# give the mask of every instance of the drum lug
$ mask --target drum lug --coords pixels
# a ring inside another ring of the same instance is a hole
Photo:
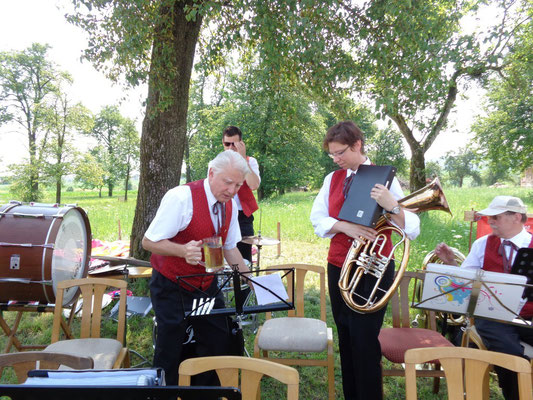
[[[13,270],[19,270],[20,268],[20,255],[18,254],[13,254],[10,259],[10,269]]]

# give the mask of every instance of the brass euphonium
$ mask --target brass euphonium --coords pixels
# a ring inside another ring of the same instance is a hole
[[[409,240],[403,230],[389,224],[389,216],[385,213],[378,221],[375,228],[377,235],[375,240],[371,241],[361,237],[354,239],[343,264],[338,283],[342,297],[349,308],[360,313],[368,313],[377,311],[384,307],[397,288],[406,269],[409,257]],[[432,210],[439,210],[451,213],[438,178],[435,178],[430,184],[414,192],[398,201],[403,209],[416,213]],[[403,244],[403,253],[401,262],[393,282],[389,289],[385,290],[379,287],[383,277],[396,249]],[[357,291],[359,285],[362,280],[374,278],[375,282],[372,290],[368,297],[361,296]],[[400,236],[400,240],[392,246],[391,254],[383,254],[388,237],[384,234],[388,231],[394,232]]]

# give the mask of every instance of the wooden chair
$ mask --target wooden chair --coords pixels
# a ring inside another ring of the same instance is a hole
[[[216,356],[212,357],[203,357],[187,359],[180,364],[179,369],[179,386],[190,386],[192,376],[203,372],[215,370],[222,386],[235,387],[240,388],[243,400],[255,400],[260,398],[260,381],[263,376],[268,376],[277,380],[287,385],[287,400],[297,400],[299,388],[299,375],[297,370],[291,367],[265,360],[247,357],[229,356]],[[239,371],[241,371],[240,384],[239,383]]]
[[[266,269],[295,268],[295,299],[289,299],[294,302],[296,309],[288,311],[288,317],[271,318],[271,313],[267,313],[265,324],[258,329],[254,344],[254,357],[262,357],[271,361],[287,365],[314,366],[326,366],[328,373],[328,399],[333,400],[335,396],[333,341],[332,329],[326,326],[325,268],[321,266],[302,264],[287,264],[266,267]],[[320,282],[320,319],[305,318],[304,307],[304,282],[307,272],[319,273]],[[326,359],[308,359],[268,357],[270,351],[310,353],[320,353],[327,351]],[[287,278],[287,285],[289,296],[293,293],[291,280]]]
[[[423,273],[410,271],[406,271],[401,281],[397,291],[393,294],[389,303],[392,310],[393,324],[393,328],[382,328],[379,335],[379,338],[382,350],[382,355],[388,360],[396,364],[401,364],[405,363],[405,355],[407,350],[415,348],[430,347],[453,347],[452,343],[436,330],[436,323],[435,312],[429,311],[427,314],[427,329],[423,328],[412,328],[409,312],[409,284],[413,278],[423,279]],[[422,377],[434,377],[434,393],[437,393],[439,388],[439,377],[445,376],[438,362],[432,362],[434,369],[426,370],[417,370],[416,375]],[[383,376],[404,376],[406,372],[402,368],[392,368],[390,369],[383,369]]]
[[[61,365],[75,369],[92,369],[94,364],[92,358],[88,357],[81,357],[69,354],[40,351],[28,351],[26,352],[21,352],[5,354],[0,354],[0,370],[6,367],[12,367],[17,377],[18,383],[24,383],[27,378],[28,371],[36,369],[58,369]]]
[[[483,350],[459,347],[440,347],[436,348],[424,348],[408,350],[405,357],[406,367],[406,384],[407,400],[417,400],[415,365],[438,359],[444,370],[447,383],[449,400],[479,400],[484,399],[488,392],[488,371],[490,365],[500,366],[518,373],[519,396],[520,400],[533,400],[532,375],[530,363],[526,359],[516,356]]]
[[[91,357],[94,361],[94,369],[112,369],[130,366],[128,350],[125,345],[126,323],[126,294],[127,282],[122,280],[99,278],[86,278],[82,279],[68,280],[58,282],[57,287],[56,305],[53,322],[51,344],[44,350],[72,354],[80,356]],[[81,324],[79,338],[75,339],[70,329],[64,340],[60,340],[60,330],[62,318],[62,307],[56,306],[62,304],[64,290],[74,286],[79,286],[83,300]],[[106,338],[101,338],[102,302],[103,296],[108,288],[116,288],[120,290],[117,333],[116,339]]]

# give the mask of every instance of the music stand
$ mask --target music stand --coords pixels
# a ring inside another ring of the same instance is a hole
[[[503,323],[531,326],[529,322],[523,319],[517,312],[524,287],[527,287],[526,278],[522,276],[498,273],[483,270],[461,269],[457,267],[438,264],[429,264],[425,272],[424,284],[421,299],[417,304],[413,295],[412,306],[416,308],[460,314],[466,317],[465,336],[469,338],[471,328],[470,318],[475,317],[488,319]]]
[[[183,276],[177,276],[178,283],[193,288],[204,295],[205,301],[201,298],[198,304],[194,304],[191,310],[185,314],[187,318],[204,318],[215,315],[220,316],[230,316],[234,317],[237,324],[234,334],[235,334],[239,343],[239,355],[243,356],[245,351],[242,327],[242,322],[244,315],[262,312],[284,311],[294,309],[294,303],[281,298],[269,288],[257,282],[253,281],[246,275],[237,270],[237,266],[233,266],[233,270],[216,273],[199,274]],[[241,279],[259,286],[269,292],[277,298],[280,302],[263,305],[245,305],[246,297],[241,287]],[[186,278],[197,277],[202,277],[215,274],[214,280],[220,276],[224,276],[225,280],[212,297],[206,293],[187,282]],[[213,308],[214,299],[231,278],[233,282],[235,307]],[[293,293],[289,298],[294,299],[294,268],[281,268],[282,269],[256,270],[257,273],[266,271],[271,272],[282,271],[292,282]],[[181,306],[185,309],[183,302]]]

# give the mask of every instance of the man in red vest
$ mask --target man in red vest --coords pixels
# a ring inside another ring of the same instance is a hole
[[[253,157],[246,155],[246,148],[245,144],[242,140],[242,132],[237,126],[228,126],[223,132],[223,136],[222,141],[225,151],[230,150],[234,151],[240,154],[247,162],[251,172],[246,175],[245,181],[235,197],[238,210],[238,219],[242,237],[254,235],[253,222],[254,218],[252,214],[258,209],[258,205],[252,191],[257,189],[260,184],[260,177],[259,168],[257,160]],[[236,245],[243,257],[251,263],[252,259],[252,248],[251,244],[240,242]]]
[[[533,248],[533,236],[523,227],[527,219],[527,208],[520,198],[509,196],[496,196],[487,208],[477,214],[486,216],[493,232],[476,240],[473,244],[470,252],[460,268],[482,269],[489,271],[505,273],[509,273],[518,249],[526,247]],[[476,328],[488,350],[501,352],[527,358],[524,354],[524,349],[520,342],[521,340],[533,346],[533,328],[513,325],[478,318],[475,322]],[[496,368],[500,386],[506,400],[518,400],[518,385],[515,373],[501,368]],[[444,263],[451,265],[457,265],[453,252],[444,242],[436,246],[435,252]],[[531,320],[533,316],[533,302],[526,302],[519,313],[525,319]]]
[[[143,247],[152,253],[151,262],[153,269],[150,285],[151,299],[157,323],[157,333],[153,365],[164,369],[167,384],[178,384],[178,367],[182,357],[182,349],[188,325],[193,325],[196,356],[229,355],[231,346],[230,329],[227,318],[222,316],[186,319],[184,313],[193,309],[193,304],[206,297],[215,298],[214,308],[224,308],[222,292],[215,295],[218,289],[217,281],[212,274],[205,274],[205,268],[199,263],[205,260],[202,248],[202,239],[217,236],[221,237],[224,256],[229,265],[237,265],[241,272],[249,272],[236,245],[241,239],[237,218],[237,210],[233,198],[243,184],[249,170],[246,160],[236,152],[222,152],[209,163],[208,175],[206,179],[179,186],[168,191],[163,198],[155,216],[142,241]],[[218,385],[218,380],[214,374],[196,383]],[[178,281],[178,276],[204,274],[200,276]]]
[[[343,390],[345,400],[379,400],[383,398],[382,388],[381,349],[378,337],[385,313],[386,307],[375,312],[361,314],[351,310],[343,301],[338,284],[341,269],[354,238],[362,237],[372,241],[376,239],[377,231],[371,228],[339,219],[338,216],[353,178],[361,165],[370,165],[371,163],[364,150],[364,134],[353,121],[343,121],[329,128],[323,143],[324,148],[333,160],[340,168],[325,177],[323,185],[314,201],[310,217],[315,232],[318,236],[331,239],[328,255],[328,286],[333,316],[336,324],[339,341]],[[397,201],[405,196],[396,177],[388,190],[384,185],[376,184],[369,194],[389,215],[394,224],[402,228],[410,239],[414,239],[419,233],[420,221],[417,215],[403,209]],[[384,275],[380,288],[387,290],[392,283],[394,276],[394,260],[391,260]],[[372,285],[364,285],[359,294],[368,296]]]

